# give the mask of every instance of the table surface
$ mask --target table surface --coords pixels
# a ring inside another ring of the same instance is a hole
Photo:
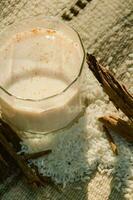
[[[132,38],[132,17],[133,19],[132,10],[133,7],[132,0],[111,0],[113,1],[105,0],[97,1],[99,0],[80,0],[82,1],[74,0],[29,0],[31,1],[23,0],[0,0],[0,26],[2,31],[6,26],[26,17],[39,14],[56,16],[65,21],[69,24],[75,27],[75,28],[80,34],[86,49],[91,53],[95,53],[96,56],[100,58],[101,62],[105,63],[110,66],[112,70],[118,74],[127,69],[128,65],[128,57],[131,56],[131,51],[133,47]],[[32,199],[39,200],[43,199],[58,200],[72,199],[73,200],[77,199],[82,200],[102,200],[111,199],[113,200],[124,199],[121,192],[117,191],[114,186],[118,183],[113,181],[113,177],[107,177],[106,175],[102,175],[96,172],[90,181],[82,184],[81,182],[68,185],[66,188],[59,192],[54,186],[46,186],[45,188],[33,189],[26,185],[21,175],[13,173],[0,187],[0,199],[5,200],[28,200]],[[127,86],[129,87],[133,84],[133,80],[126,82]],[[71,10],[75,10],[74,12],[76,16],[75,17]],[[79,4],[75,2],[81,2]]]

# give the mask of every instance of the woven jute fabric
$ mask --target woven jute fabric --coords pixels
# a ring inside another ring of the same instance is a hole
[[[86,51],[93,53],[100,59],[101,63],[107,64],[116,75],[121,80],[130,88],[133,83],[133,78],[130,77],[130,81],[127,81],[124,77],[128,67],[131,64],[133,57],[132,51],[133,47],[133,8],[133,4],[132,0],[86,0],[29,0],[31,1],[23,0],[0,0],[0,31],[2,31],[9,25],[27,17],[41,14],[49,16],[50,15],[59,17],[60,19],[74,27],[79,33],[83,41]],[[114,189],[117,182],[113,183],[113,177],[109,177],[99,174],[96,172],[91,179],[91,180],[85,183],[82,182],[71,184],[60,192],[53,186],[48,185],[44,188],[34,189],[27,186],[20,174],[14,172],[11,175],[0,187],[0,199],[5,200],[72,200],[105,200],[109,199],[114,200],[120,200],[124,199],[120,191]]]

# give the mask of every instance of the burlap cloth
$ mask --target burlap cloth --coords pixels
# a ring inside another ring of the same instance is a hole
[[[133,57],[131,53],[133,46],[133,16],[132,12],[133,8],[133,4],[132,0],[87,0],[38,0],[0,0],[0,30],[3,30],[6,26],[15,22],[16,21],[29,16],[41,14],[57,16],[61,19],[65,18],[65,22],[73,25],[80,34],[86,49],[101,59],[101,62],[108,64],[111,69],[119,76],[119,78],[126,82],[127,86],[133,84],[132,80],[127,82],[124,78],[124,74]],[[69,199],[78,200],[102,200],[111,199],[113,200],[124,199],[120,191],[114,189],[117,182],[113,183],[113,177],[108,177],[105,175],[101,175],[96,172],[90,181],[86,183],[80,183],[71,184],[65,188],[62,192],[58,192],[54,186],[46,186],[45,188],[33,189],[27,186],[24,182],[23,178],[18,174],[14,174],[6,180],[4,184],[0,188],[0,199],[5,200],[46,200],[64,200]]]

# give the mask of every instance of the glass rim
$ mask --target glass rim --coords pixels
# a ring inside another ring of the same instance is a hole
[[[13,27],[15,25],[20,23],[20,22],[24,22],[26,20],[31,18],[32,19],[36,19],[40,17],[43,17],[45,19],[50,19],[55,20],[55,21],[66,26],[70,29],[71,29],[77,34],[81,47],[83,51],[83,56],[82,61],[79,72],[76,76],[76,78],[64,89],[60,92],[50,96],[39,99],[34,99],[24,98],[18,97],[11,93],[3,87],[0,84],[0,89],[9,96],[14,98],[15,99],[24,101],[35,102],[43,101],[45,100],[54,98],[54,97],[62,95],[64,93],[72,87],[75,82],[79,79],[80,75],[81,75],[85,60],[85,51],[82,40],[78,32],[72,27],[71,26],[64,23],[60,20],[55,17],[51,16],[37,15],[33,17],[28,17],[18,21],[19,22],[14,23],[15,24],[10,24],[9,26],[4,29],[5,30],[1,32],[0,35],[5,32],[5,31],[11,27]]]

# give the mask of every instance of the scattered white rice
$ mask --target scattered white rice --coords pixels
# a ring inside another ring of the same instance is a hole
[[[40,138],[34,138],[25,140],[24,144],[22,144],[22,151],[27,152],[33,152],[52,147],[52,153],[48,156],[43,157],[35,160],[36,161],[31,161],[38,166],[40,173],[46,176],[51,176],[53,180],[57,183],[62,183],[65,185],[70,182],[81,180],[89,180],[96,169],[102,174],[105,173],[108,175],[114,175],[115,186],[118,191],[122,191],[125,195],[125,199],[133,199],[133,145],[129,144],[121,138],[114,134],[114,138],[118,145],[119,156],[114,156],[110,148],[108,141],[102,128],[102,124],[98,121],[98,117],[113,113],[118,113],[120,117],[122,114],[116,110],[105,94],[97,81],[91,72],[86,67],[85,69],[84,78],[82,91],[83,95],[87,97],[89,105],[86,109],[84,116],[79,119],[78,123],[76,123],[70,128],[66,130],[56,133],[47,135]],[[35,148],[36,143],[40,144],[38,149]]]

